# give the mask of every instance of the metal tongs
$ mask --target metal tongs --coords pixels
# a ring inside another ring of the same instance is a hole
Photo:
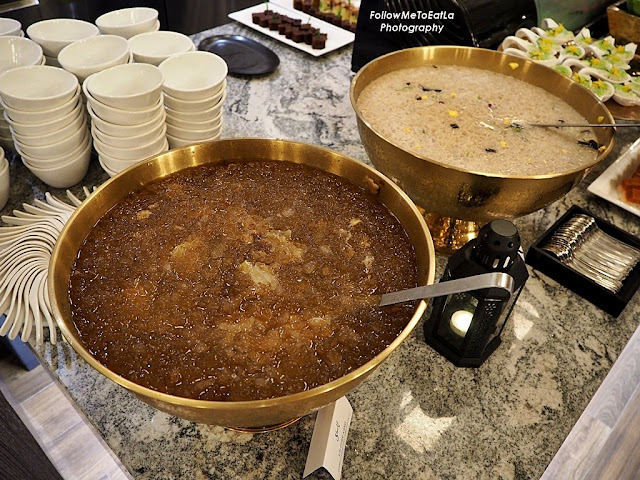
[[[430,285],[422,286],[382,295],[379,306],[385,306],[409,301],[448,295],[490,288],[499,288],[508,292],[511,297],[514,291],[514,278],[508,274],[500,272],[492,272],[438,283]]]

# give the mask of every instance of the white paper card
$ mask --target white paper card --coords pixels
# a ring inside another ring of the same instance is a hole
[[[346,397],[342,397],[334,403],[318,411],[303,477],[304,478],[319,468],[324,467],[335,480],[340,480],[344,457],[346,441],[353,411],[352,407]]]

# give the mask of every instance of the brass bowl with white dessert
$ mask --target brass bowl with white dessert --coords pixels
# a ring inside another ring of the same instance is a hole
[[[263,400],[229,401],[200,400],[173,395],[145,387],[116,373],[92,355],[84,344],[72,317],[75,306],[70,299],[70,282],[78,254],[85,240],[103,216],[132,192],[170,175],[197,166],[242,162],[277,161],[297,163],[335,174],[362,188],[370,189],[372,182],[379,187],[376,197],[400,222],[415,253],[418,284],[433,284],[435,272],[435,254],[431,237],[421,214],[408,197],[392,182],[375,170],[346,156],[321,147],[289,141],[265,139],[229,139],[194,145],[166,152],[146,160],[116,175],[95,191],[76,211],[67,223],[55,246],[49,269],[49,296],[54,317],[65,338],[79,355],[100,373],[131,391],[143,401],[160,410],[196,422],[220,425],[253,431],[262,431],[285,425],[336,400],[357,386],[397,348],[417,324],[426,307],[425,301],[418,302],[415,309],[408,312],[410,319],[399,335],[376,356],[347,374],[330,382],[305,391]]]
[[[594,165],[609,154],[614,144],[615,128],[594,128],[600,149],[589,164],[557,173],[530,175],[503,175],[449,165],[402,147],[395,141],[377,131],[363,116],[357,102],[365,88],[385,74],[406,68],[437,65],[452,65],[470,67],[500,73],[538,87],[563,100],[591,123],[614,123],[613,117],[602,102],[579,84],[549,68],[521,58],[490,50],[458,46],[432,46],[414,48],[393,52],[372,61],[362,68],[352,80],[350,94],[352,105],[355,111],[361,140],[373,165],[399,185],[415,203],[426,211],[425,216],[438,251],[451,253],[476,235],[479,226],[496,218],[516,218],[538,210],[563,196],[579,183]],[[448,121],[443,123],[443,128],[448,128]],[[455,86],[455,79],[451,79],[450,84]]]

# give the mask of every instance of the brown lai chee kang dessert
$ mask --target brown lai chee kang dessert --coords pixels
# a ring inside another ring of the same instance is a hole
[[[379,294],[417,286],[416,254],[402,225],[371,191],[332,174],[294,163],[268,161],[207,165],[185,169],[136,190],[103,215],[84,240],[69,281],[69,299],[72,304],[72,319],[82,343],[96,359],[114,372],[142,386],[185,398],[221,401],[258,400],[302,392],[341,377],[370,361],[398,337],[415,313],[415,304],[408,303],[379,308]]]

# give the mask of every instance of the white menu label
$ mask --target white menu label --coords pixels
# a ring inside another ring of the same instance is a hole
[[[344,457],[345,447],[353,410],[346,397],[342,397],[334,403],[325,407],[318,412],[303,476],[303,478],[323,466],[335,480],[340,480]]]

